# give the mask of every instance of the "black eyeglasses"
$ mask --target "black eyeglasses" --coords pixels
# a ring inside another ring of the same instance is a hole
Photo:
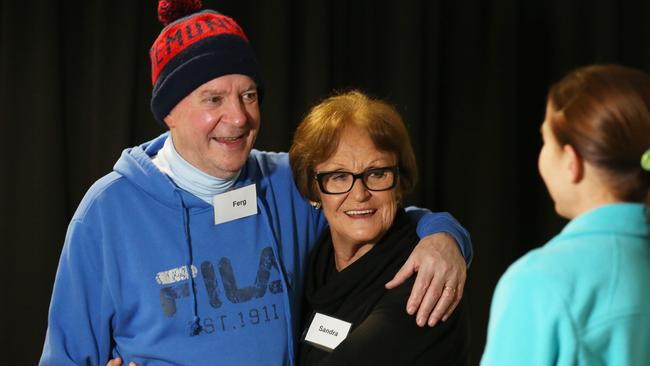
[[[361,179],[365,188],[371,191],[382,191],[389,190],[395,187],[399,170],[397,166],[388,167],[375,168],[356,174],[345,171],[330,171],[317,173],[314,178],[318,183],[321,192],[328,194],[341,194],[349,192],[357,179]]]

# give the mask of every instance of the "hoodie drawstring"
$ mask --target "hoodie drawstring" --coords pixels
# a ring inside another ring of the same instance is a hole
[[[193,320],[187,325],[188,332],[190,336],[196,336],[201,332],[202,328],[198,314],[198,307],[195,282],[192,267],[193,269],[193,256],[191,236],[190,231],[188,209],[185,204],[181,192],[175,189],[175,192],[179,197],[181,204],[182,218],[185,231],[185,239],[187,246],[186,266],[188,271],[191,289],[190,288],[193,302]]]

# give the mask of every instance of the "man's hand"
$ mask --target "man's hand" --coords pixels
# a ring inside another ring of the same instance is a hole
[[[121,358],[117,358],[109,360],[106,366],[122,366],[123,363]],[[130,366],[136,366],[138,365],[134,362],[130,362],[129,365]]]
[[[432,327],[441,319],[445,321],[453,312],[462,298],[466,275],[466,263],[454,239],[446,233],[436,233],[421,239],[403,266],[391,281],[386,284],[386,288],[391,289],[397,287],[417,271],[417,276],[407,303],[407,312],[412,315],[417,311],[416,322],[421,328],[427,324]]]

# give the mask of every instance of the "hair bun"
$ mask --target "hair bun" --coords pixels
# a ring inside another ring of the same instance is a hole
[[[163,26],[166,26],[172,22],[187,15],[194,13],[202,8],[202,4],[201,0],[159,0],[158,5],[158,19],[162,22]]]

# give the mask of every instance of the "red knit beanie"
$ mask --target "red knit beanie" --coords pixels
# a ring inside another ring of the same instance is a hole
[[[153,88],[151,102],[151,109],[157,121],[166,127],[164,119],[176,104],[202,84],[221,76],[232,74],[242,74],[250,77],[257,83],[258,93],[261,99],[263,86],[255,56],[243,31],[233,19],[212,10],[199,11],[202,5],[200,0],[159,0],[158,9],[159,18],[165,27],[154,42],[150,50]]]

